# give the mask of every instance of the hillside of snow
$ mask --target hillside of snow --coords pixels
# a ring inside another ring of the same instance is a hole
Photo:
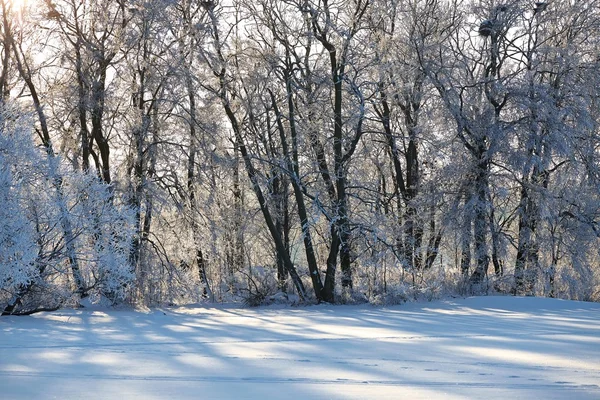
[[[537,298],[478,297],[380,308],[369,306],[327,306],[247,309],[231,306],[201,306],[155,310],[147,312],[88,309],[41,313],[26,317],[0,317],[0,399],[8,399],[287,399],[426,399],[507,398],[600,399],[600,304]]]

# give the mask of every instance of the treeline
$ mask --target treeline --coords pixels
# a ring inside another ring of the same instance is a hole
[[[153,305],[206,301],[304,301],[389,303],[450,293],[479,294],[491,292],[600,300],[600,125],[600,2],[594,0],[562,2],[436,0],[275,0],[235,1],[157,0],[2,0],[0,94],[0,308],[5,315],[100,301]]]

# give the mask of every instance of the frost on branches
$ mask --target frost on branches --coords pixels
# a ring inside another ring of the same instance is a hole
[[[0,283],[2,304],[14,302],[19,289],[27,285],[35,275],[35,270],[34,266],[36,257],[35,230],[33,225],[24,213],[27,201],[28,181],[26,171],[31,169],[30,161],[32,152],[24,151],[27,146],[22,139],[22,130],[16,126],[9,113],[0,111],[0,204],[3,204],[0,208]]]
[[[32,140],[32,120],[16,109],[5,105],[0,111],[0,229],[0,311],[4,314],[22,314],[44,309],[52,309],[67,305],[78,305],[82,298],[89,298],[92,303],[106,298],[114,303],[126,300],[133,276],[128,260],[132,235],[132,215],[112,194],[110,188],[93,175],[74,171],[57,156],[35,146]],[[75,271],[79,274],[80,285],[76,284]]]

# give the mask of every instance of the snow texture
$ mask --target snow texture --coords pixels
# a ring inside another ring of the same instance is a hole
[[[386,399],[536,398],[553,399],[600,399],[600,304],[537,298],[479,297],[381,308],[369,306],[322,306],[295,308],[267,308],[245,309],[232,306],[185,307],[141,312],[100,309],[68,310],[25,317],[0,317],[0,398],[5,399],[252,399]]]

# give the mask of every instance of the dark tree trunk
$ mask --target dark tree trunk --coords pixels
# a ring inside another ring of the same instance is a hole
[[[40,125],[41,132],[40,137],[47,154],[50,170],[57,196],[57,200],[60,216],[60,221],[64,236],[65,247],[67,251],[67,259],[72,272],[76,287],[76,291],[82,299],[88,296],[88,289],[86,286],[85,281],[81,272],[75,246],[75,237],[69,216],[69,211],[67,206],[63,189],[63,180],[58,168],[58,160],[54,153],[47,123],[47,119],[40,101],[36,87],[33,81],[31,72],[25,60],[21,61],[21,49],[13,46],[15,59],[20,76],[25,82],[30,92],[38,118]]]
[[[480,146],[478,149],[478,159],[475,182],[475,203],[473,207],[474,245],[475,249],[476,267],[471,275],[470,280],[471,287],[474,292],[480,292],[482,283],[487,274],[489,263],[489,259],[487,241],[487,230],[489,218],[487,214],[488,186],[488,177],[489,161],[487,157],[485,146]]]
[[[504,272],[504,266],[499,254],[500,249],[499,236],[500,233],[495,220],[495,212],[492,206],[490,213],[490,228],[492,240],[492,261],[494,268],[494,274],[498,277],[503,276]],[[490,204],[492,199],[489,199]]]
[[[10,63],[10,57],[12,41],[12,23],[9,19],[11,11],[7,4],[6,0],[2,0],[2,46],[3,55],[0,76],[0,105],[10,95],[10,88],[8,87],[8,83]]]
[[[295,199],[303,237],[304,246],[312,284],[318,301],[333,302],[333,293],[325,293],[323,287],[319,271],[308,218],[308,214],[306,206],[300,177],[297,134],[296,128],[295,111],[292,94],[291,83],[291,77],[286,70],[286,95],[288,108],[291,139],[292,144],[291,153],[288,145],[282,120],[274,95],[271,92],[271,97],[273,105],[277,118],[277,125],[283,150],[286,160],[288,170],[292,175],[291,181]]]
[[[92,86],[91,99],[92,104],[91,113],[91,138],[95,141],[98,148],[101,163],[99,167],[102,180],[107,184],[111,184],[110,163],[110,147],[108,141],[103,132],[103,120],[105,104],[106,90],[106,76],[109,63],[102,53],[102,59],[99,66],[99,76]]]
[[[208,278],[206,261],[202,249],[200,233],[197,220],[199,212],[196,202],[196,181],[195,177],[198,140],[197,136],[196,103],[196,98],[191,75],[190,67],[187,62],[185,65],[186,83],[189,105],[190,120],[189,123],[189,149],[187,171],[187,192],[191,217],[192,232],[196,255],[195,257],[197,265],[199,277],[203,285],[203,297],[209,298],[214,303],[214,296]]]
[[[409,134],[409,141],[404,154],[404,159],[406,166],[406,170],[402,169],[401,153],[396,142],[391,125],[391,111],[384,85],[380,82],[379,87],[381,109],[375,108],[382,124],[387,145],[391,155],[397,192],[398,213],[403,216],[398,219],[400,231],[397,238],[399,254],[403,254],[403,260],[408,270],[420,270],[424,267],[422,246],[424,231],[415,202],[420,190],[420,175],[416,133],[420,104],[418,100],[408,97],[404,100],[397,99],[398,104],[404,115],[404,121]],[[425,265],[427,264],[427,258],[431,257],[435,258],[437,251],[433,252],[427,251]],[[414,88],[417,93],[421,91],[421,82],[417,81]],[[435,244],[435,237],[436,233],[432,232],[431,245]]]
[[[286,269],[290,275],[297,291],[303,301],[306,297],[306,292],[304,285],[293,264],[282,237],[278,234],[275,223],[258,180],[258,176],[244,142],[240,126],[236,117],[230,105],[225,75],[226,71],[225,66],[220,70],[215,72],[219,80],[220,88],[219,93],[222,104],[235,136],[237,148],[239,148],[247,173],[269,231],[274,241],[277,254],[282,257]],[[217,46],[219,41],[218,36],[215,17],[212,13],[211,17]],[[220,59],[224,66],[225,60],[221,54]]]
[[[470,200],[472,195],[468,192],[465,196],[465,205],[463,215],[461,241],[461,251],[460,268],[463,278],[468,278],[470,270],[471,262],[472,227],[472,216],[470,208],[471,207]]]
[[[83,171],[89,171],[90,163],[89,159],[92,152],[92,143],[90,140],[90,135],[87,123],[87,116],[88,98],[87,100],[88,89],[85,81],[81,51],[82,44],[79,38],[75,46],[75,52],[76,58],[75,65],[77,77],[78,89],[78,114],[82,155],[82,167]],[[100,170],[98,169],[98,175],[101,176]]]

